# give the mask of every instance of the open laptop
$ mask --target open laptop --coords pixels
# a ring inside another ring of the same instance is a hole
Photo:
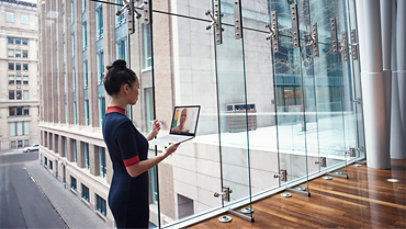
[[[169,146],[169,143],[176,144],[184,142],[193,139],[196,135],[197,127],[200,111],[200,105],[192,105],[190,106],[175,106],[173,112],[169,135],[159,137],[150,141],[149,144],[152,145]]]

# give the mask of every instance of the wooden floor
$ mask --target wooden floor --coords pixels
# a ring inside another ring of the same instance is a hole
[[[293,193],[292,198],[283,198],[278,194],[259,201],[253,204],[255,223],[250,223],[235,216],[230,215],[234,219],[229,223],[220,223],[217,219],[219,216],[189,227],[194,229],[205,228],[283,228],[289,227],[310,228],[386,228],[390,227],[401,228],[406,228],[406,160],[392,160],[392,170],[380,170],[364,167],[355,167],[349,164],[348,169],[349,179],[333,177],[333,180],[323,180],[321,177],[310,181],[309,186],[312,197],[308,197]],[[386,178],[396,178],[400,179],[400,183],[390,183],[385,181]]]

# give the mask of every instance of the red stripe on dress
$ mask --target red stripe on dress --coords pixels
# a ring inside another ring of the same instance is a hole
[[[107,114],[113,112],[117,112],[123,114],[121,115],[125,115],[125,109],[122,108],[118,106],[109,106],[106,111],[105,114]]]
[[[138,163],[139,161],[139,156],[137,156],[139,155],[135,156],[129,159],[125,159],[123,160],[125,167],[129,167],[130,166]]]

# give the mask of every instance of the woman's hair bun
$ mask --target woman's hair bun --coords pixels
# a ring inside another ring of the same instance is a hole
[[[117,59],[119,60],[114,61],[112,65],[113,67],[120,70],[125,69],[126,69],[126,61],[121,59]]]

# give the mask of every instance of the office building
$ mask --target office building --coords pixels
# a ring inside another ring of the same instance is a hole
[[[2,0],[0,3],[0,46],[2,51],[0,57],[0,120],[0,151],[6,151],[14,149],[18,149],[40,143],[38,124],[39,120],[39,102],[38,57],[38,14],[36,4],[23,1],[12,1]]]

